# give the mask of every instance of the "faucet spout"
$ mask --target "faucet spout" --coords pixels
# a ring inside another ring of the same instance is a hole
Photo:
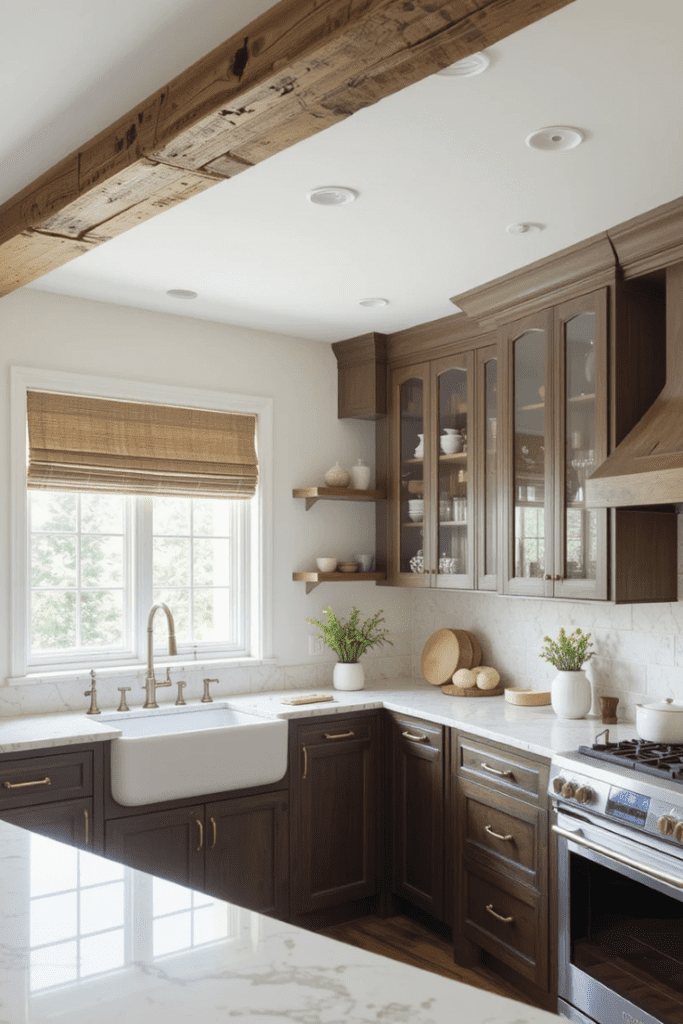
[[[170,655],[177,655],[177,649],[174,620],[170,608],[163,602],[158,602],[151,607],[148,618],[147,631],[147,672],[145,685],[146,697],[144,708],[157,708],[156,695],[156,688],[160,686],[170,686],[171,682],[157,682],[155,678],[153,660],[153,622],[156,611],[162,609],[166,616],[168,627],[168,646]]]

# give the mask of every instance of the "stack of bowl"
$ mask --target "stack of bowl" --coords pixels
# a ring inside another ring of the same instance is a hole
[[[420,522],[423,520],[424,512],[424,499],[408,499],[408,510],[409,518],[414,522]]]

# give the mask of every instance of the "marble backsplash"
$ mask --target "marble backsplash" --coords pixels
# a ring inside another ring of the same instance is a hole
[[[203,678],[210,677],[219,679],[211,688],[212,699],[219,700],[233,695],[278,690],[310,690],[319,687],[331,687],[335,656],[330,653],[323,659],[299,665],[264,664],[257,666],[227,667],[208,664],[195,663],[190,667],[171,667],[172,687],[157,690],[157,700],[160,705],[175,702],[178,679],[187,681],[182,695],[188,703],[197,703],[203,692]],[[19,684],[0,686],[0,719],[24,715],[87,711],[90,699],[83,694],[90,684],[89,672],[85,671],[61,679],[56,675],[23,681]],[[114,710],[120,700],[119,687],[132,687],[126,698],[130,707],[140,707],[144,702],[145,667],[126,672],[102,669],[97,675],[98,704],[101,710]],[[362,658],[367,681],[411,676],[410,636],[402,635],[395,643],[391,656],[370,652]],[[157,679],[164,679],[165,665],[156,665]]]
[[[484,663],[497,668],[505,685],[543,690],[548,689],[556,669],[539,657],[545,634],[555,639],[562,625],[569,633],[578,627],[591,634],[595,654],[585,667],[593,688],[593,711],[599,713],[598,696],[611,694],[619,697],[618,715],[619,721],[634,721],[636,703],[669,697],[683,699],[683,602],[635,605],[514,598],[485,593],[463,593],[413,590],[412,595],[413,675],[420,678],[420,656],[425,642],[435,630],[445,627],[466,629],[476,634],[482,645]]]

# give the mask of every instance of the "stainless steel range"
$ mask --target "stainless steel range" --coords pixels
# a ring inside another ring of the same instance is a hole
[[[683,744],[669,746],[636,740],[618,743],[604,743],[552,758],[550,792],[557,817],[553,827],[558,839],[559,964],[559,1014],[583,1024],[683,1024]]]

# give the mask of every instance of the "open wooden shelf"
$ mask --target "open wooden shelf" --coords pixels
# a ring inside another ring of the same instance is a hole
[[[301,581],[306,583],[306,594],[310,593],[319,583],[360,582],[378,582],[386,579],[386,572],[370,572],[366,573],[358,572],[345,573],[339,572],[326,572],[312,571],[310,572],[294,572],[291,578],[295,581]]]
[[[386,500],[386,494],[379,490],[358,490],[347,487],[338,487],[316,486],[317,487],[295,488],[292,492],[293,497],[306,499],[306,510],[310,509],[318,500],[366,501],[371,502]]]

